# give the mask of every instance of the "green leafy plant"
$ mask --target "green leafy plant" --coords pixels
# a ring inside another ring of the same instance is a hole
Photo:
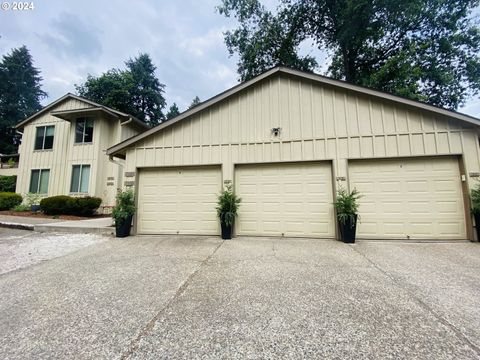
[[[24,204],[20,204],[12,208],[13,211],[18,212],[23,212],[28,211],[32,208],[28,205]]]
[[[234,192],[230,183],[220,194],[217,202],[218,206],[216,208],[218,217],[222,223],[228,226],[233,225],[241,200]]]
[[[471,210],[473,214],[480,214],[480,184],[479,182],[471,191],[471,197],[472,205]]]
[[[42,195],[35,193],[28,193],[24,195],[24,203],[25,205],[30,207],[33,205],[39,205],[42,198]]]
[[[16,163],[14,159],[13,158],[9,158],[7,162],[7,165],[11,168],[15,167]]]
[[[0,176],[0,192],[15,192],[16,188],[16,184],[17,176],[13,175],[14,176]]]
[[[112,216],[116,224],[122,224],[127,220],[129,216],[132,216],[135,212],[136,208],[135,207],[134,194],[133,190],[128,190],[124,191],[118,192],[116,199],[116,204],[112,211]]]
[[[0,210],[9,210],[13,208],[22,203],[22,195],[11,192],[0,192]]]
[[[43,212],[48,215],[65,215],[86,216],[86,217],[94,215],[101,203],[103,199],[94,197],[74,197],[62,195],[45,198],[40,201],[40,207]]]
[[[337,213],[337,217],[340,223],[344,225],[348,222],[352,224],[354,223],[356,214],[358,217],[358,206],[359,208],[358,200],[361,196],[358,191],[354,188],[350,193],[344,188],[340,188],[337,192],[336,200],[334,203]]]

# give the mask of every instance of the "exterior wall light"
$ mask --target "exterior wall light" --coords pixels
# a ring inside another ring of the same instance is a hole
[[[281,132],[282,128],[281,130],[281,127],[275,127],[271,129],[271,132],[273,136],[279,136]]]

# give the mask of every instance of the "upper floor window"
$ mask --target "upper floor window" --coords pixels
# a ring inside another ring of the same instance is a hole
[[[91,143],[93,140],[93,119],[91,118],[79,118],[76,120],[75,137],[75,143]]]
[[[53,148],[54,134],[54,126],[52,125],[50,126],[40,126],[36,128],[36,134],[34,150],[44,150],[51,149]]]
[[[46,194],[48,191],[48,187],[50,170],[48,169],[40,169],[36,170],[32,170],[31,173],[31,178],[30,183],[29,192],[34,193]]]

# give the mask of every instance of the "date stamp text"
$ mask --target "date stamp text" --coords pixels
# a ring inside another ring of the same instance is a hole
[[[20,2],[12,1],[14,2],[7,1],[3,1],[0,6],[3,11],[28,11],[36,9],[33,2]]]

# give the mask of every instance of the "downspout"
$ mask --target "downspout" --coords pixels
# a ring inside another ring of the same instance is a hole
[[[109,155],[109,161],[114,164],[118,166],[117,177],[117,186],[116,188],[117,192],[122,190],[123,188],[123,170],[125,165],[124,161],[116,160],[114,159],[113,155]]]

